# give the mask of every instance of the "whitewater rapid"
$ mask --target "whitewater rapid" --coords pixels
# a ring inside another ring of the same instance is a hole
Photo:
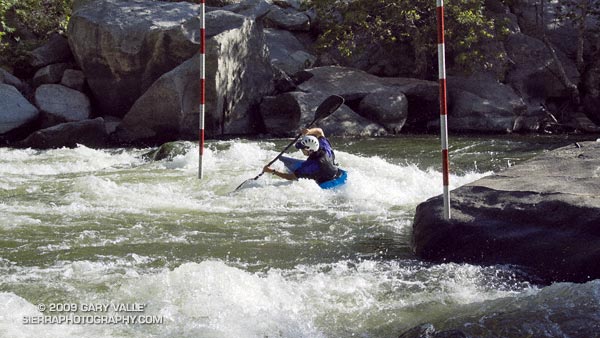
[[[279,153],[281,141],[212,141],[204,153],[204,179],[197,179],[198,147],[190,143],[192,150],[169,161],[148,162],[141,156],[150,149],[119,149],[97,150],[83,147],[42,151],[0,148],[0,232],[3,244],[0,256],[0,337],[390,337],[422,322],[448,319],[462,307],[498,299],[535,297],[541,290],[527,282],[512,267],[483,267],[461,264],[432,264],[418,260],[410,251],[410,234],[415,205],[441,192],[441,172],[396,158],[337,151],[337,159],[349,174],[347,184],[338,190],[322,190],[312,181],[287,182],[267,174],[237,192],[232,192],[241,182],[258,174],[264,165]],[[162,318],[161,324],[55,325],[23,324],[23,318],[40,315],[39,306],[57,303],[82,304],[144,304],[144,315]],[[465,174],[451,176],[452,188],[474,181],[488,173],[470,171]]]

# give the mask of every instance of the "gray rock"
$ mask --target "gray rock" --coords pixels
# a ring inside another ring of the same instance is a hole
[[[9,72],[0,67],[0,83],[2,83],[10,85],[20,90],[25,87],[22,81]]]
[[[105,126],[106,132],[108,135],[112,134],[116,131],[118,126],[122,123],[122,119],[112,116],[108,115],[110,116],[107,116],[103,117]]]
[[[549,98],[570,98],[570,93],[556,76],[557,72],[556,65],[546,45],[541,41],[535,38],[522,34],[513,34],[507,40],[505,45],[509,57],[514,63],[514,67],[507,73],[506,82],[515,89],[516,93],[524,99],[526,103],[534,103],[534,105]],[[580,75],[576,68],[575,64],[563,53],[557,50],[557,54],[562,63],[569,78],[575,84],[579,83]]]
[[[432,121],[439,124],[440,109],[439,96],[439,86],[438,82],[407,78],[384,78],[385,83],[395,88],[406,96],[408,103],[408,109],[407,118],[404,129],[409,128],[415,130],[424,130],[428,128],[427,126],[432,124]]]
[[[284,9],[274,5],[267,15],[264,20],[265,24],[287,30],[292,31],[310,31],[310,20],[309,16],[292,8],[286,8]]]
[[[435,197],[418,205],[413,226],[413,243],[416,254],[421,258],[439,261],[470,262],[476,264],[513,264],[527,267],[547,281],[564,281],[581,282],[600,278],[600,231],[598,225],[600,221],[600,142],[583,142],[546,153],[496,174],[451,191],[452,218],[448,221],[443,221],[441,196]]]
[[[84,91],[85,81],[85,76],[83,72],[79,70],[69,69],[65,70],[61,79],[60,84],[75,90],[80,91]]]
[[[199,90],[198,79],[199,63],[198,58],[192,58],[170,72],[166,73],[154,83],[146,93],[136,101],[131,109],[125,116],[117,129],[117,137],[122,141],[129,142],[153,139],[160,142],[177,138],[192,138],[197,137],[199,128],[198,118]],[[207,109],[207,115],[211,111]],[[212,125],[209,121],[208,125]]]
[[[35,102],[41,111],[50,116],[57,119],[57,121],[78,121],[88,119],[91,113],[91,107],[90,102],[87,96],[80,92],[64,86],[56,84],[49,84],[38,87],[35,93]]]
[[[406,121],[408,110],[408,102],[406,96],[396,88],[389,87],[366,95],[360,102],[358,111],[360,115],[385,127],[387,131],[393,134],[399,133]]]
[[[67,69],[71,67],[71,64],[67,63],[60,63],[56,64],[52,64],[44,67],[38,70],[35,74],[33,78],[33,82],[34,88],[44,84],[55,84],[60,82],[62,78],[64,73]]]
[[[260,106],[260,112],[267,132],[275,136],[290,136],[298,132],[303,109],[306,104],[304,99],[308,94],[301,92],[290,92],[276,96],[264,98]],[[304,108],[305,112],[311,108]]]
[[[294,76],[302,81],[298,86],[298,90],[309,93],[334,94],[342,96],[346,99],[346,103],[352,106],[359,103],[368,94],[383,90],[388,90],[392,92],[405,93],[408,103],[407,121],[411,121],[414,126],[423,124],[432,119],[439,119],[438,86],[436,82],[407,78],[382,78],[356,69],[333,66],[310,68],[298,73]],[[355,123],[347,123],[348,130],[356,130],[358,135],[382,135],[387,133],[379,124],[370,122],[372,126],[361,131]],[[337,132],[342,132],[344,128],[336,127]],[[340,118],[343,114],[336,114],[335,118]],[[366,118],[361,117],[362,121],[368,121]],[[350,114],[348,117],[356,118]]]
[[[223,7],[223,10],[230,11],[250,18],[260,20],[271,11],[275,7],[271,0],[248,0],[244,1],[238,1],[237,3],[233,4]]]
[[[339,110],[320,123],[320,125],[327,134],[332,136],[353,137],[357,136],[362,137],[384,136],[387,134],[386,130],[382,126],[367,119],[361,116],[346,105],[342,105]]]
[[[17,146],[34,148],[39,149],[44,149],[66,147],[75,147],[79,144],[91,147],[103,147],[108,145],[108,140],[103,118],[95,118],[97,119],[65,123],[37,131],[32,134],[22,141],[16,144]]]
[[[301,9],[301,5],[302,5],[300,0],[273,0],[273,3],[278,6],[282,8],[293,8],[297,10]]]
[[[188,142],[168,142],[163,144],[159,147],[149,152],[142,155],[143,158],[152,161],[162,161],[160,160],[172,161],[175,157],[179,156],[183,156],[189,152],[192,148],[192,144]]]
[[[213,21],[222,18],[241,18],[239,26],[216,35],[207,40],[206,76],[207,80],[206,94],[207,98],[205,128],[207,137],[225,134],[246,134],[256,129],[257,122],[249,112],[260,103],[261,98],[273,91],[273,76],[263,35],[254,21],[226,11],[213,11]],[[198,114],[199,98],[198,76],[199,68],[199,57],[195,56],[162,77],[136,102],[124,118],[116,136],[128,142],[152,139],[163,141],[176,137],[187,139],[197,139],[199,122]]]
[[[308,80],[298,85],[299,90],[307,92],[318,92],[330,94],[336,94],[344,97],[347,101],[361,99],[369,93],[373,92],[385,86],[385,83],[378,77],[356,69],[342,67],[331,66],[327,67],[319,67],[306,70]]]
[[[59,34],[52,34],[52,35],[47,43],[31,52],[31,65],[34,67],[41,67],[57,63],[63,63],[72,60],[73,57],[67,39]]]
[[[512,131],[516,117],[523,113],[527,110],[527,106],[520,97],[516,95],[512,88],[499,82],[492,75],[480,73],[469,77],[448,77],[449,108],[448,125],[450,130],[475,132],[508,132]]]
[[[285,30],[273,29],[265,29],[265,37],[267,45],[269,49],[272,65],[284,71],[289,75],[292,75],[297,72],[313,66],[316,60],[315,56],[309,53],[299,40],[291,33]]]
[[[86,76],[90,90],[98,100],[99,113],[106,115],[123,116],[140,96],[163,74],[173,69],[198,52],[198,45],[194,40],[198,39],[199,29],[198,12],[199,6],[184,2],[173,3],[144,0],[121,1],[117,0],[97,0],[83,5],[74,12],[69,22],[69,42],[76,61]]]
[[[38,109],[30,103],[27,100],[15,87],[6,84],[0,83],[0,134],[3,134],[25,125],[30,122],[34,121],[38,117],[39,113]]]
[[[318,106],[327,98],[327,94],[320,92],[290,92],[273,97],[269,97],[261,105],[260,110],[267,132],[274,135],[283,136],[289,136],[294,135],[313,120],[315,112]],[[386,134],[385,129],[381,126],[366,119],[356,113],[346,105],[342,105],[338,110],[325,119],[322,120],[316,125],[322,128],[327,136],[373,136]]]

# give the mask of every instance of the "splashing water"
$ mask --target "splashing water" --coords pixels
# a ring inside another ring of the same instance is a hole
[[[83,147],[45,151],[0,149],[0,337],[391,337],[423,322],[447,323],[456,310],[501,299],[511,299],[518,307],[520,298],[535,297],[541,290],[522,279],[515,267],[484,267],[456,264],[432,264],[418,260],[410,250],[410,234],[415,205],[441,192],[441,172],[426,163],[438,154],[434,151],[416,154],[420,160],[406,161],[389,153],[381,155],[359,154],[341,146],[336,158],[349,173],[348,183],[339,189],[323,190],[310,180],[291,182],[266,175],[232,194],[238,184],[260,172],[262,166],[277,155],[282,141],[233,141],[210,142],[204,158],[204,179],[197,180],[198,147],[170,161],[148,162],[141,159],[147,149],[96,150]],[[41,315],[37,304],[144,304],[143,314],[162,319],[158,324],[69,325],[65,324],[23,324],[24,318]],[[452,189],[477,179],[488,173],[465,170],[451,177]],[[479,307],[466,313],[478,313]],[[461,153],[470,151],[466,145]]]

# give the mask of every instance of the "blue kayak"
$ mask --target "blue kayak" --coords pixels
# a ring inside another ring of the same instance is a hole
[[[338,174],[334,179],[320,183],[319,186],[323,189],[330,189],[335,188],[344,184],[347,180],[347,173],[345,170],[339,169]],[[295,171],[305,160],[293,158],[285,156],[280,156],[279,159],[290,172]]]

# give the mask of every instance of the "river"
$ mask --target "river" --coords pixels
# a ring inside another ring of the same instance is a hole
[[[338,161],[349,173],[349,182],[338,190],[321,190],[313,181],[288,182],[267,174],[233,194],[236,185],[254,176],[290,141],[286,140],[233,140],[208,142],[204,160],[204,179],[197,179],[198,146],[190,143],[192,150],[169,161],[148,162],[142,155],[150,150],[132,148],[99,150],[87,148],[45,150],[0,148],[0,337],[257,337],[393,337],[421,323],[433,323],[437,329],[460,328],[479,337],[574,337],[573,320],[557,318],[557,313],[581,311],[582,321],[600,319],[600,283],[538,285],[517,267],[424,262],[413,255],[409,242],[416,204],[441,193],[440,144],[436,136],[405,136],[396,138],[332,140]],[[451,189],[574,140],[562,137],[451,137]]]

